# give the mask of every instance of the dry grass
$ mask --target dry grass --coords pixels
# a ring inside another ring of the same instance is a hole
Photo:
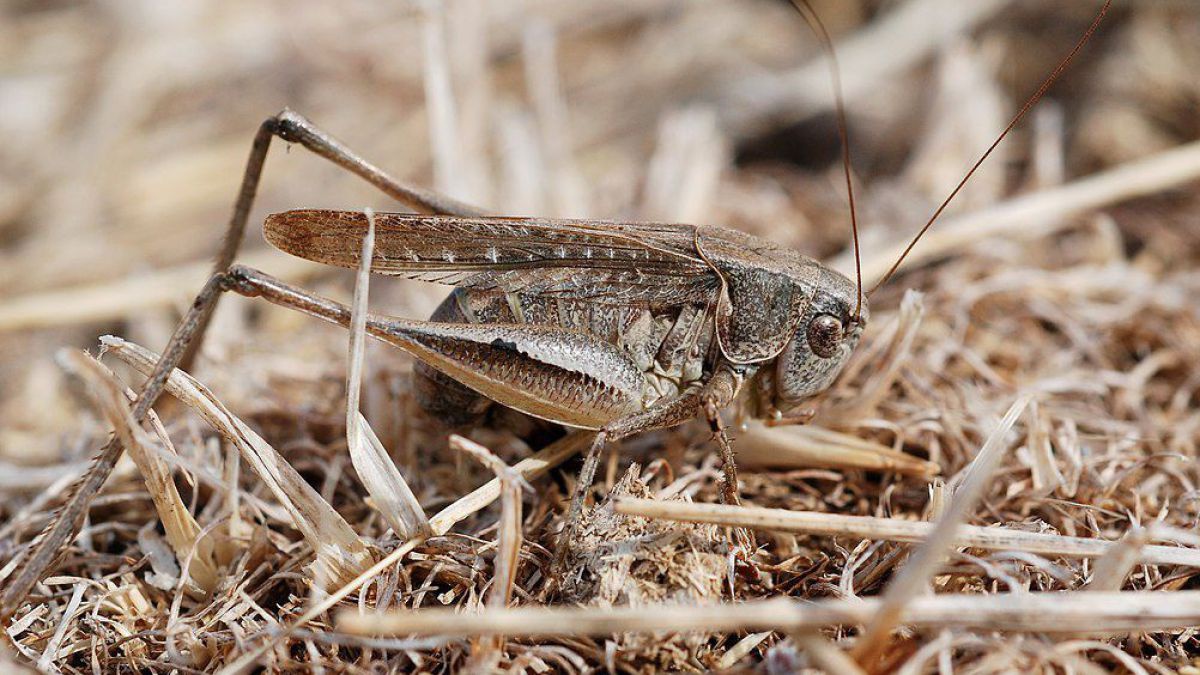
[[[450,440],[412,405],[407,358],[297,315],[236,298],[223,302],[197,368],[174,376],[158,418],[134,425],[127,398],[161,346],[204,275],[257,122],[287,104],[397,174],[504,213],[702,221],[740,226],[846,268],[848,229],[830,120],[827,71],[811,37],[785,3],[751,0],[692,3],[658,0],[303,4],[222,1],[203,5],[11,3],[0,11],[0,343],[0,583],[9,577],[98,442],[115,430],[130,450],[92,507],[82,533],[5,628],[0,667],[79,672],[243,672],[259,663],[284,672],[721,669],[938,672],[1196,672],[1200,543],[1200,197],[1200,12],[1187,3],[1124,2],[1069,74],[922,243],[907,272],[872,298],[872,325],[849,370],[822,400],[811,428],[737,427],[744,508],[718,507],[720,470],[704,424],[634,438],[613,452],[573,548],[569,575],[549,575],[586,433],[563,436],[512,415]],[[813,3],[841,42],[864,224],[864,273],[877,279],[909,236],[1091,18],[1093,3],[824,1]],[[304,152],[273,151],[255,216],[293,206],[392,207],[383,198]],[[270,253],[254,233],[244,260],[366,309],[366,280]],[[369,305],[376,311],[425,317],[445,289],[374,279]],[[733,546],[736,527],[753,528],[756,550]],[[104,364],[81,354],[106,333]]]

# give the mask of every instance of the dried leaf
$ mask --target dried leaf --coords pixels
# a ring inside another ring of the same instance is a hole
[[[351,318],[346,413],[347,443],[352,462],[359,477],[371,497],[371,502],[397,534],[404,539],[431,534],[429,523],[420,504],[379,439],[359,410],[364,356],[366,348],[366,325],[369,293],[370,263],[373,258],[375,231],[375,220],[373,210],[365,209],[368,225],[362,244],[361,264],[357,274]]]
[[[263,439],[223,406],[207,388],[184,372],[175,369],[167,381],[167,391],[198,413],[235,447],[291,517],[292,523],[303,535],[316,554],[312,572],[317,585],[325,588],[336,587],[353,579],[371,564],[373,557],[366,545],[343,518]],[[100,339],[106,350],[143,373],[150,373],[159,359],[159,355],[115,336],[105,336]]]
[[[180,563],[196,550],[189,571],[190,579],[206,594],[215,590],[220,579],[213,553],[213,541],[200,537],[201,529],[183,501],[173,480],[170,469],[154,448],[155,442],[145,430],[134,421],[129,396],[111,371],[92,357],[80,351],[62,350],[58,357],[60,365],[86,382],[92,400],[113,426],[145,480],[172,549]]]

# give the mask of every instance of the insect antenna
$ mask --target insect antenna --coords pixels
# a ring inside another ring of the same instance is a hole
[[[944,200],[886,273],[868,293],[868,297],[873,294],[891,278],[918,242],[932,226],[975,173],[1004,139],[1061,76],[1097,30],[1111,6],[1113,0],[1106,0],[1093,21],[1068,54],[1055,68],[1014,117],[1003,131],[974,164],[949,195]]]
[[[808,0],[791,0],[791,4],[804,19],[821,43],[829,59],[838,131],[842,153],[843,169],[848,197],[852,232],[857,291],[854,319],[856,323],[860,320],[864,295],[863,290],[857,216],[852,177],[848,126],[846,116],[839,66],[833,43],[827,30],[817,13]]]

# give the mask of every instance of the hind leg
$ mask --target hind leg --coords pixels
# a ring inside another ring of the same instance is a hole
[[[464,216],[483,215],[482,210],[437,193],[402,183],[361,157],[348,147],[297,113],[285,109],[278,114],[263,121],[254,138],[237,197],[213,270],[214,274],[223,273],[233,264],[242,243],[247,222],[257,192],[266,158],[272,139],[277,137],[289,143],[297,143],[317,155],[366,180],[382,192],[413,209],[423,213]],[[215,300],[203,310],[193,341],[188,345],[178,366],[187,371],[195,358],[216,305]]]
[[[154,372],[141,387],[133,414],[140,423],[159,397],[168,374],[175,368],[188,369],[196,355],[219,297],[230,281],[226,273],[237,256],[257,191],[271,140],[278,137],[289,143],[295,143],[357,175],[407,206],[425,213],[465,216],[482,215],[481,210],[436,193],[405,185],[365,160],[297,113],[285,110],[261,123],[254,139],[222,245],[214,263],[214,275],[197,298],[173,336]],[[12,615],[58,557],[60,551],[76,536],[93,498],[107,479],[125,449],[114,436],[99,451],[89,468],[18,568],[11,574],[0,595],[0,624]]]
[[[416,402],[425,414],[441,426],[450,429],[474,426],[481,422],[491,405],[491,401],[457,381],[417,359],[413,372],[413,391]],[[457,299],[457,293],[451,291],[431,316],[430,321],[454,323],[466,323],[470,320],[462,310]]]

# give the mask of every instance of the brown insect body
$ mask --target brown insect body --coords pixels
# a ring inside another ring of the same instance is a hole
[[[596,429],[703,389],[715,372],[724,368],[735,374],[737,386],[749,378],[772,399],[771,411],[785,411],[828,386],[852,352],[865,321],[865,311],[854,317],[858,291],[849,279],[811,259],[750,235],[719,227],[514,218],[463,218],[399,214],[378,214],[372,271],[457,285],[428,322],[410,322],[389,340],[419,358],[417,392],[426,411],[452,424],[469,424],[487,407],[482,396],[534,416],[572,426]],[[269,216],[264,229],[268,240],[285,252],[322,263],[357,268],[367,221],[361,212],[297,210]],[[818,317],[837,326],[834,348],[819,355],[809,343],[810,327]]]
[[[711,366],[711,315],[703,308],[692,304],[661,308],[612,305],[583,300],[470,289],[456,289],[443,301],[430,320],[472,324],[498,324],[557,327],[584,336],[598,347],[606,344],[619,350],[618,363],[596,369],[595,358],[584,358],[551,379],[561,385],[557,395],[565,403],[573,403],[583,388],[570,377],[579,374],[590,380],[597,379],[600,369],[632,374],[634,384],[631,390],[609,394],[627,404],[615,412],[629,413],[644,409],[663,397],[676,395],[701,379]],[[476,422],[487,407],[487,399],[420,360],[415,369],[418,403],[433,417],[453,426],[468,426]],[[522,411],[565,424],[572,424],[560,414],[527,409]],[[597,409],[599,414],[581,426],[596,428],[615,418]],[[520,358],[538,360],[537,356],[526,352]],[[602,403],[594,399],[589,406]]]

